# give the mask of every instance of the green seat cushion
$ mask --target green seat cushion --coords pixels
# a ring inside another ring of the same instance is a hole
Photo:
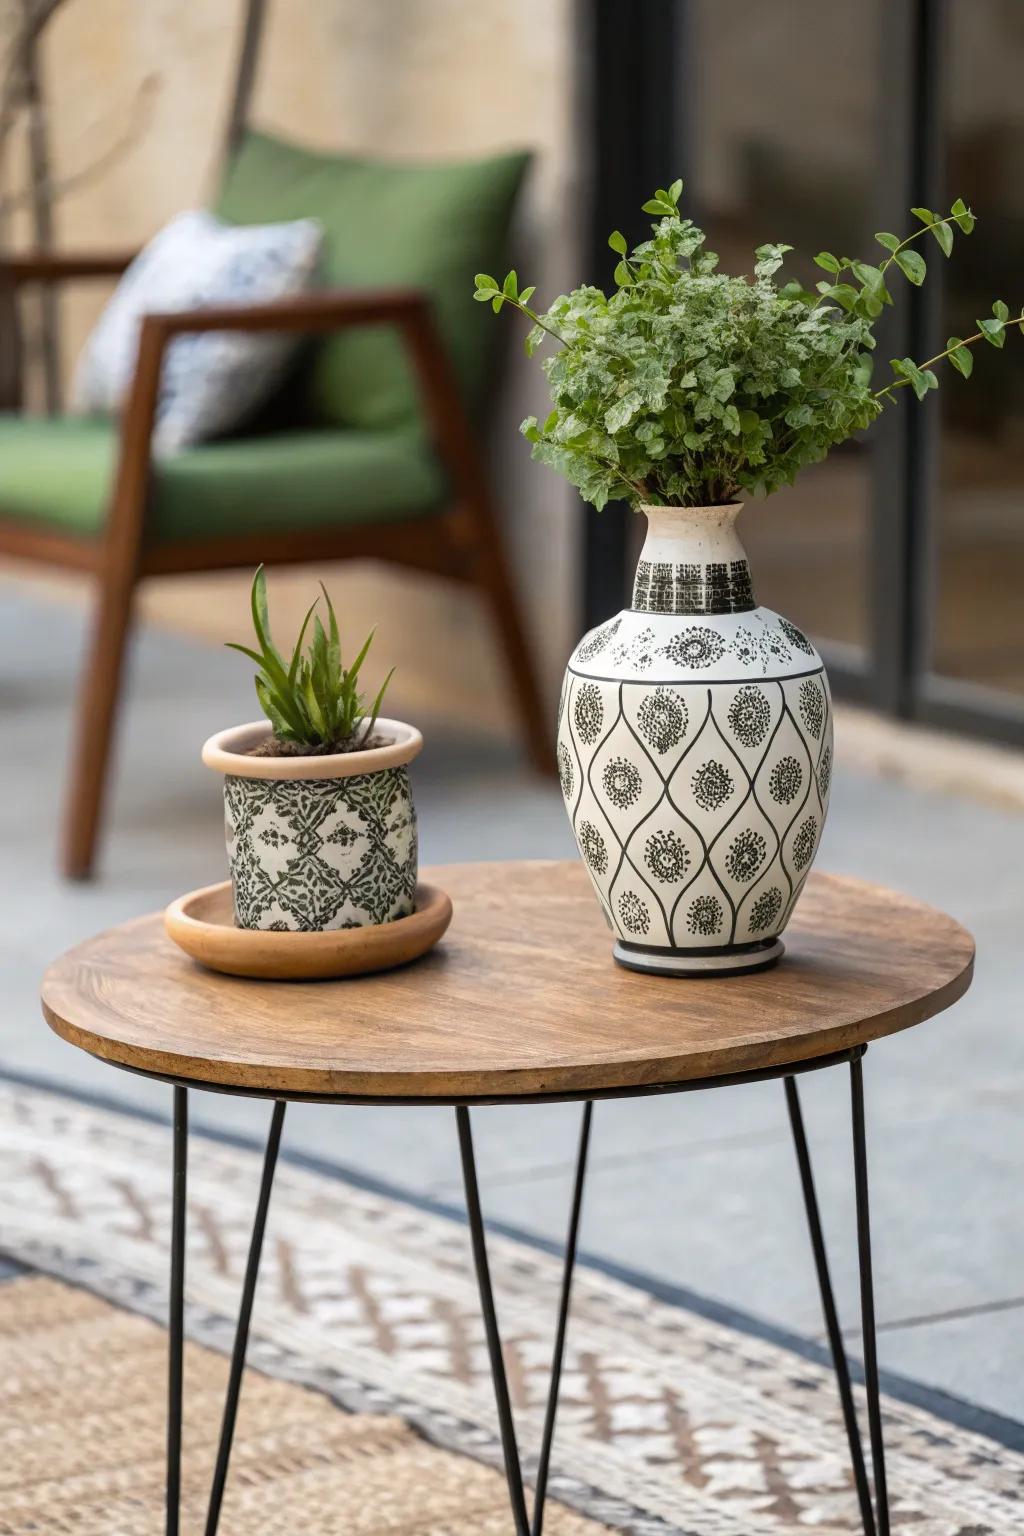
[[[154,463],[152,535],[161,540],[399,520],[440,510],[447,490],[441,468],[414,429],[388,433],[322,428],[206,443],[177,453]],[[0,516],[43,524],[78,534],[97,534],[106,518],[117,460],[117,429],[95,418],[29,418],[0,415]]]
[[[426,291],[468,403],[477,401],[486,382],[488,361],[498,330],[488,307],[473,302],[472,279],[478,271],[501,272],[507,256],[508,231],[515,199],[530,156],[519,152],[478,161],[440,164],[389,164],[351,156],[316,153],[259,133],[249,133],[228,168],[214,212],[231,223],[251,224],[315,217],[326,233],[321,266],[324,285],[343,288],[412,287]],[[388,326],[353,330],[317,344],[308,375],[310,409],[317,418],[373,430],[412,420],[417,408],[415,383],[396,331]]]

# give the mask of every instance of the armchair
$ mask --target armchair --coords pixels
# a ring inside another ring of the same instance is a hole
[[[212,569],[327,559],[375,557],[475,586],[489,607],[505,657],[530,759],[541,771],[550,771],[549,733],[497,527],[492,500],[456,375],[424,292],[399,289],[328,290],[268,304],[149,315],[142,324],[134,378],[118,428],[106,423],[0,416],[0,553],[87,571],[97,583],[96,613],[80,692],[61,858],[66,875],[83,879],[93,868],[135,590],[143,578]],[[382,325],[395,330],[408,360],[420,400],[420,424],[382,431],[329,425],[211,443],[154,462],[151,445],[163,356],[173,337],[188,332],[239,329],[320,335]],[[19,402],[17,294],[22,285],[117,275],[130,261],[129,255],[19,257],[0,264],[0,321],[9,340],[0,396],[8,409]]]

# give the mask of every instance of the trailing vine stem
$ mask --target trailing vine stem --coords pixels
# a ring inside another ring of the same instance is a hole
[[[979,331],[968,337],[957,341],[940,353],[916,365],[919,371],[923,372],[948,359],[955,353],[972,346],[977,342],[988,337],[987,332]],[[893,390],[910,385],[913,380],[909,377],[901,377],[892,381],[881,390],[875,392],[874,398],[881,399],[891,395]],[[1000,322],[1003,332],[1014,325],[1020,330],[1024,330],[1024,311],[1020,316]]]

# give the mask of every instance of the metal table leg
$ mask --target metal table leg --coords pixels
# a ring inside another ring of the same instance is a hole
[[[174,1089],[171,1253],[170,1265],[168,1402],[165,1536],[178,1536],[180,1516],[184,1308],[188,1113],[188,1090],[177,1085]]]
[[[170,1283],[168,1409],[166,1494],[166,1536],[179,1536],[180,1521],[183,1390],[184,1310],[188,1120],[188,1089],[174,1086],[172,1216]],[[273,1109],[241,1297],[215,1467],[205,1526],[206,1536],[216,1536],[230,1458],[263,1242],[286,1107],[284,1101],[277,1101]]]
[[[889,1536],[889,1515],[880,1404],[871,1256],[862,1064],[862,1051],[851,1060],[851,1094],[865,1380],[875,1497],[872,1501],[847,1358],[832,1285],[808,1145],[796,1081],[792,1076],[785,1078],[786,1096],[827,1332],[838,1385],[862,1523],[865,1536]]]
[[[539,1457],[532,1525],[527,1510],[525,1488],[509,1393],[487,1253],[469,1110],[464,1106],[456,1107],[456,1113],[471,1240],[490,1361],[506,1473],[516,1536],[541,1536],[567,1331],[592,1118],[593,1103],[586,1102],[583,1109],[550,1378],[541,1448]]]

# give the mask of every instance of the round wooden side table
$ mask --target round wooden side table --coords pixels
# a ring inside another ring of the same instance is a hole
[[[280,983],[235,979],[201,970],[166,939],[160,914],[127,923],[76,947],[48,969],[42,988],[43,1012],[56,1033],[106,1062],[174,1084],[166,1532],[176,1536],[179,1524],[188,1091],[191,1086],[274,1100],[239,1314],[205,1533],[215,1536],[226,1479],[264,1233],[287,1101],[444,1105],[455,1107],[469,1223],[516,1536],[540,1536],[554,1431],[594,1100],[701,1089],[782,1077],[864,1531],[869,1536],[889,1536],[873,1296],[862,1058],[869,1042],[922,1021],[954,1003],[971,983],[974,943],[962,926],[930,907],[872,885],[813,873],[787,932],[787,957],[778,968],[753,975],[679,981],[617,968],[584,871],[575,863],[462,864],[426,873],[454,899],[455,919],[441,947],[410,967],[380,975],[334,982]],[[548,1399],[531,1515],[518,1449],[491,1281],[472,1138],[470,1105],[578,1100],[583,1106]],[[849,1065],[866,1400],[873,1479],[869,1481],[834,1296],[796,1081],[798,1074],[839,1064]]]

